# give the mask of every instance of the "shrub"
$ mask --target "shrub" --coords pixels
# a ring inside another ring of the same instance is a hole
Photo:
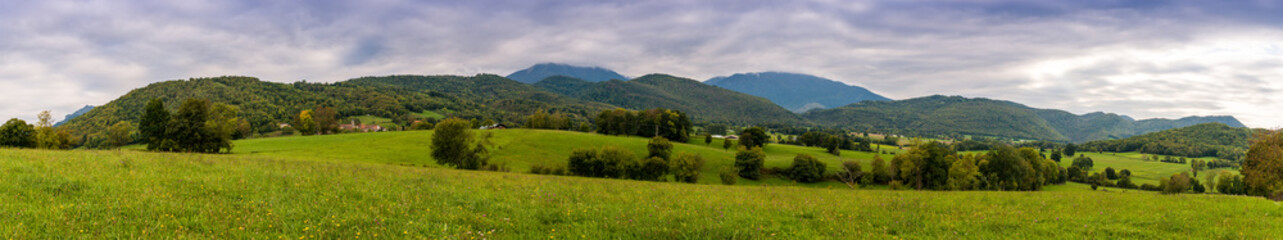
[[[676,157],[672,159],[670,166],[671,167],[670,171],[674,174],[675,181],[679,182],[696,183],[705,160],[699,155],[687,153],[679,153]]]
[[[1114,180],[1119,179],[1119,175],[1116,172],[1112,167],[1107,167],[1104,171],[1106,178],[1110,180]]]
[[[1130,176],[1121,176],[1115,185],[1120,188],[1131,189],[1135,189],[1138,187],[1130,180]]]
[[[626,150],[611,146],[607,146],[600,149],[574,149],[568,159],[568,169],[570,173],[577,176],[611,178],[619,178],[624,176],[624,171],[628,166],[625,164],[635,164],[634,156],[631,151]]]
[[[602,166],[600,174],[601,177],[610,178],[620,178],[624,176],[626,163],[633,162],[635,158],[633,152],[620,148],[612,146],[607,146],[602,148],[598,156],[599,165]]]
[[[574,149],[568,159],[568,171],[572,174],[578,176],[595,177],[599,177],[597,173],[601,171],[602,167],[595,165],[599,163],[596,159],[598,154],[597,150],[593,149]]]
[[[510,168],[505,165],[497,164],[488,164],[478,168],[478,170],[486,171],[503,172],[510,172],[511,170]]]
[[[648,142],[647,147],[649,155],[648,154],[647,158],[654,157],[658,157],[666,161],[670,159],[672,151],[673,146],[668,139],[659,136],[655,136]]]
[[[799,154],[795,156],[793,163],[788,172],[791,179],[798,182],[809,183],[822,181],[826,165],[809,154]]]
[[[747,179],[756,180],[760,179],[761,175],[761,171],[764,164],[765,155],[760,147],[754,147],[750,149],[741,148],[736,154],[735,166],[739,171],[738,175]]]
[[[1243,181],[1243,177],[1239,175],[1224,174],[1219,177],[1216,188],[1218,192],[1221,192],[1222,194],[1237,195],[1244,195],[1248,193],[1247,188]]]
[[[719,172],[719,176],[722,183],[726,185],[735,185],[738,177],[739,170],[732,167],[728,167],[723,169],[723,170]]]
[[[430,122],[422,121],[418,122],[416,122],[412,124],[411,129],[416,130],[431,130],[434,128],[434,124]]]
[[[568,175],[569,173],[565,167],[560,167],[546,166],[538,164],[531,166],[530,173],[534,174],[547,175]]]
[[[875,155],[873,160],[871,164],[872,176],[873,182],[879,184],[888,184],[892,180],[886,162],[879,155]]]
[[[1187,173],[1181,172],[1183,173],[1174,174],[1170,177],[1165,179],[1161,179],[1160,184],[1163,194],[1172,194],[1183,193],[1189,190],[1191,185],[1190,178]]]
[[[1094,166],[1094,162],[1091,158],[1083,156],[1079,156],[1074,159],[1072,163],[1072,166],[1076,166],[1080,169],[1084,171],[1090,171],[1093,166]]]
[[[897,180],[892,180],[894,181],[890,181],[888,185],[891,190],[902,190],[904,187],[903,183],[901,181]]]
[[[629,163],[624,165],[626,174],[629,179],[652,181],[659,181],[661,177],[667,174],[669,168],[668,161],[656,156],[640,159],[632,159]]]

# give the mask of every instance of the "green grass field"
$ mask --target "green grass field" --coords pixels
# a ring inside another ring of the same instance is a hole
[[[1283,205],[1260,198],[1211,195],[1162,195],[1146,192],[1084,191],[1081,184],[1060,185],[1041,192],[942,192],[829,189],[818,188],[700,185],[453,170],[370,163],[384,160],[343,161],[343,157],[314,154],[280,157],[269,154],[267,145],[259,145],[260,154],[204,155],[126,151],[56,151],[0,149],[0,237],[16,239],[126,238],[157,239],[182,238],[223,238],[356,239],[360,238],[535,239],[670,239],[675,238],[730,239],[759,238],[812,239],[922,238],[1029,239],[1060,238],[1151,239],[1195,238],[1274,239],[1283,237]],[[285,138],[270,145],[298,148],[310,141],[336,143],[323,137]],[[416,133],[388,134],[389,141],[419,141]],[[338,135],[359,140],[366,135]],[[255,144],[239,142],[245,148]]]
[[[363,162],[438,167],[430,156],[430,142],[432,131],[407,131],[335,135],[264,138],[235,141],[235,154],[259,155],[301,160],[323,160],[335,162],[358,161]],[[497,146],[492,153],[492,162],[507,166],[515,172],[527,172],[532,165],[565,166],[569,154],[576,148],[598,147],[610,145],[632,150],[638,157],[647,155],[645,146],[650,139],[637,137],[610,136],[588,133],[542,130],[518,129],[479,131],[493,134],[491,140]],[[793,158],[800,153],[810,154],[825,162],[830,171],[838,171],[842,161],[853,160],[860,161],[868,172],[873,153],[850,151],[843,151],[840,157],[826,153],[825,149],[778,144],[771,144],[766,146],[767,160],[764,166],[786,168],[792,164]],[[716,169],[733,166],[735,150],[723,150],[721,138],[706,146],[701,138],[693,138],[690,144],[674,143],[674,153],[686,152],[702,156],[706,162],[698,183],[709,184],[720,184]],[[740,179],[739,184],[756,185],[795,185],[791,181],[769,176],[759,181]],[[833,182],[809,184],[813,186],[847,188],[844,184]],[[896,152],[895,147],[881,146],[889,152]],[[888,155],[882,157],[888,161],[892,156]]]
[[[1146,183],[1157,185],[1159,184],[1159,178],[1165,178],[1178,173],[1191,171],[1191,166],[1188,164],[1167,163],[1154,161],[1146,161],[1141,159],[1141,154],[1136,152],[1124,153],[1111,153],[1111,152],[1099,153],[1087,152],[1082,154],[1093,159],[1094,166],[1090,172],[1103,172],[1106,167],[1111,167],[1118,171],[1126,169],[1132,172],[1132,180],[1138,185]],[[1067,158],[1061,160],[1061,165],[1068,168],[1072,163],[1072,158]],[[1238,174],[1238,171],[1225,168],[1215,169],[1211,171],[1223,171]],[[1202,159],[1209,160],[1215,158],[1204,158]],[[1202,180],[1200,172],[1200,181]]]
[[[1125,169],[1129,170],[1132,174],[1132,182],[1138,185],[1149,183],[1147,184],[1159,185],[1159,179],[1169,177],[1174,174],[1191,171],[1190,164],[1185,164],[1167,163],[1155,161],[1146,161],[1140,158],[1141,154],[1136,152],[1122,153],[1102,152],[1104,153],[1088,152],[1079,152],[1079,154],[1092,158],[1094,167],[1088,172],[1094,173],[1099,172],[1103,172],[1107,167],[1111,167],[1118,171]],[[1237,170],[1225,168],[1220,168],[1201,171],[1198,180],[1203,181],[1202,174],[1205,172],[1220,172],[1226,174],[1239,174]],[[1073,157],[1064,157],[1059,164],[1063,167],[1068,167],[1072,165]],[[987,151],[969,151],[962,154],[983,154]],[[1210,160],[1215,158],[1201,158],[1199,159]]]

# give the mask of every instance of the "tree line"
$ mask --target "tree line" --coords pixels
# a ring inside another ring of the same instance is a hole
[[[219,103],[215,103],[202,99],[185,99],[175,112],[168,111],[161,99],[153,99],[146,105],[138,126],[139,135],[147,145],[147,150],[158,151],[207,153],[231,152],[233,145],[231,141],[235,139],[243,138],[252,132],[247,121],[239,117],[239,107]]]
[[[689,117],[681,111],[659,108],[635,111],[618,108],[613,110],[602,111],[595,119],[594,124],[598,133],[608,135],[624,135],[648,137],[660,136],[672,141],[687,142],[692,131],[692,125]]]
[[[37,115],[38,121],[36,124],[30,124],[23,120],[17,118],[13,118],[0,125],[0,146],[8,147],[27,148],[54,149],[68,149],[78,144],[66,128],[55,128],[49,111],[42,111]]]

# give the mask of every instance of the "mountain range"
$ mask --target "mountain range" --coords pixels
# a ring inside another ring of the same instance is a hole
[[[801,113],[814,109],[831,108],[864,101],[889,101],[890,99],[874,93],[864,88],[845,84],[841,82],[809,75],[792,73],[776,72],[762,72],[760,73],[742,73],[709,79],[704,83],[752,95],[764,97],[781,106],[794,112]]]
[[[1094,140],[1123,138],[1155,131],[1189,126],[1201,123],[1216,122],[1239,128],[1246,127],[1235,118],[1227,116],[1189,117],[1175,120],[1163,119],[1150,119],[1138,121],[1126,116],[1104,113],[1093,113],[1077,115],[1061,110],[1033,108],[1013,102],[987,99],[937,95],[896,101],[867,101],[830,109],[814,110],[801,115],[805,118],[821,126],[893,132],[914,135],[952,135],[956,137],[967,135],[1053,141],[1082,142]]]
[[[1220,116],[1135,120],[1127,116],[1105,113],[1073,114],[1062,110],[1033,108],[1009,101],[939,95],[894,101],[871,99],[826,109],[813,109],[799,115],[765,97],[752,95],[686,78],[662,74],[651,74],[629,80],[615,79],[594,82],[578,78],[576,72],[556,73],[531,84],[495,75],[457,76],[425,76],[403,75],[359,78],[332,83],[275,83],[248,77],[197,78],[159,82],[132,91],[79,117],[70,118],[64,125],[76,134],[98,134],[116,121],[137,121],[147,100],[160,97],[172,111],[185,98],[199,98],[240,107],[242,116],[261,131],[273,131],[275,124],[289,122],[301,110],[324,106],[334,108],[340,116],[374,115],[405,123],[419,117],[439,114],[453,117],[487,119],[510,123],[524,123],[525,117],[539,110],[562,113],[577,122],[587,122],[603,110],[618,108],[636,109],[667,108],[687,112],[697,124],[716,123],[738,126],[761,125],[772,126],[821,127],[916,136],[971,136],[1073,142],[1123,138],[1151,132],[1213,122],[1241,129],[1244,125],[1231,116]],[[801,79],[797,85],[826,85],[846,93],[858,92],[861,88],[803,75],[776,73],[762,73],[716,78],[714,84],[768,86],[772,75]],[[805,95],[807,87],[798,87],[787,91]],[[822,96],[799,100],[795,102],[824,100]],[[823,105],[848,100],[834,100]],[[881,97],[874,94],[865,97]]]
[[[95,108],[96,107],[91,105],[87,105],[72,113],[65,116],[64,119],[54,124],[55,128],[64,124],[68,121],[89,112],[91,110]]]

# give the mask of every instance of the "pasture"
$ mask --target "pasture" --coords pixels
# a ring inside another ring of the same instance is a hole
[[[1212,195],[1162,195],[1142,192],[1104,191],[1078,191],[1071,183],[1064,191],[1020,192],[949,192],[862,190],[786,187],[699,185],[440,169],[342,160],[340,155],[311,160],[322,154],[282,157],[267,154],[203,155],[129,151],[57,151],[0,149],[0,224],[0,235],[15,239],[118,238],[277,238],[300,239],[419,238],[480,239],[484,238],[551,239],[663,239],[686,238],[717,239],[771,238],[802,239],[927,238],[1023,239],[1062,238],[1210,238],[1273,239],[1283,237],[1283,206],[1261,198]]]

